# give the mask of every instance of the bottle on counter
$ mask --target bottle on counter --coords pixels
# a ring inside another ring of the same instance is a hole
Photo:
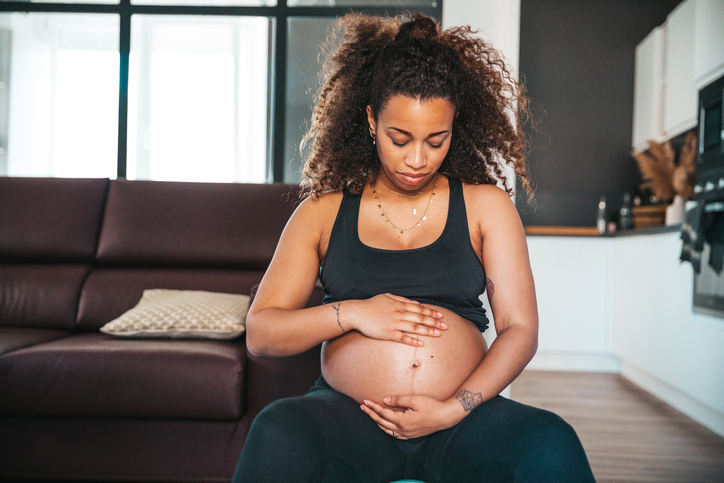
[[[619,217],[619,224],[621,230],[625,230],[633,228],[633,218],[631,208],[631,199],[629,193],[624,193],[622,206],[620,210]]]
[[[606,201],[605,196],[601,196],[598,205],[597,226],[598,232],[602,235],[606,233]]]

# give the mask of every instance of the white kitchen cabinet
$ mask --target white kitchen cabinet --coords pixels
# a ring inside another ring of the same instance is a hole
[[[695,41],[694,64],[695,80],[698,88],[704,87],[724,73],[724,0],[688,0],[696,3],[695,26]]]
[[[724,319],[693,312],[693,270],[690,264],[679,262],[682,244],[679,232],[670,231],[665,233],[607,237],[527,236],[528,249],[536,288],[539,319],[539,344],[537,353],[529,365],[530,369],[618,372],[724,437]]]
[[[697,0],[687,0],[678,5],[668,16],[665,26],[665,47],[663,105],[663,138],[669,139],[689,130],[697,125],[697,115],[698,93],[694,72],[695,36],[695,20],[697,8]]]
[[[653,139],[660,142],[673,138],[695,127],[698,121],[698,93],[700,89],[724,74],[724,0],[685,0],[672,11],[663,25],[654,29],[636,48],[636,53],[632,147],[636,150],[648,149],[646,139]]]
[[[665,29],[657,26],[636,48],[635,55],[635,76],[632,145],[635,150],[647,150],[646,139],[661,140],[663,135],[662,116],[662,108],[663,100],[662,91],[664,59],[664,43]]]

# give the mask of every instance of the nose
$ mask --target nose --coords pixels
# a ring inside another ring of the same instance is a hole
[[[416,170],[424,168],[427,164],[426,157],[424,153],[423,146],[415,146],[405,159],[405,164],[409,167]]]

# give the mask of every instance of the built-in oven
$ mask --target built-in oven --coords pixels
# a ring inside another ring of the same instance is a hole
[[[694,310],[724,318],[724,272],[721,259],[724,255],[724,115],[723,111],[724,89],[724,76],[700,90],[699,95],[697,170],[696,175],[695,198],[702,214],[700,235],[706,237],[700,259],[700,270],[694,274],[694,295],[693,300]]]

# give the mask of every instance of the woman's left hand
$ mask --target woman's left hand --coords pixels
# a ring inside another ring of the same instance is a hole
[[[370,400],[364,400],[365,404],[361,406],[362,410],[372,418],[384,432],[399,439],[406,439],[429,435],[434,432],[449,428],[461,421],[466,413],[455,399],[442,401],[429,396],[419,395],[410,395],[406,396],[393,396],[384,398],[385,407]],[[393,407],[398,409],[389,409]]]

